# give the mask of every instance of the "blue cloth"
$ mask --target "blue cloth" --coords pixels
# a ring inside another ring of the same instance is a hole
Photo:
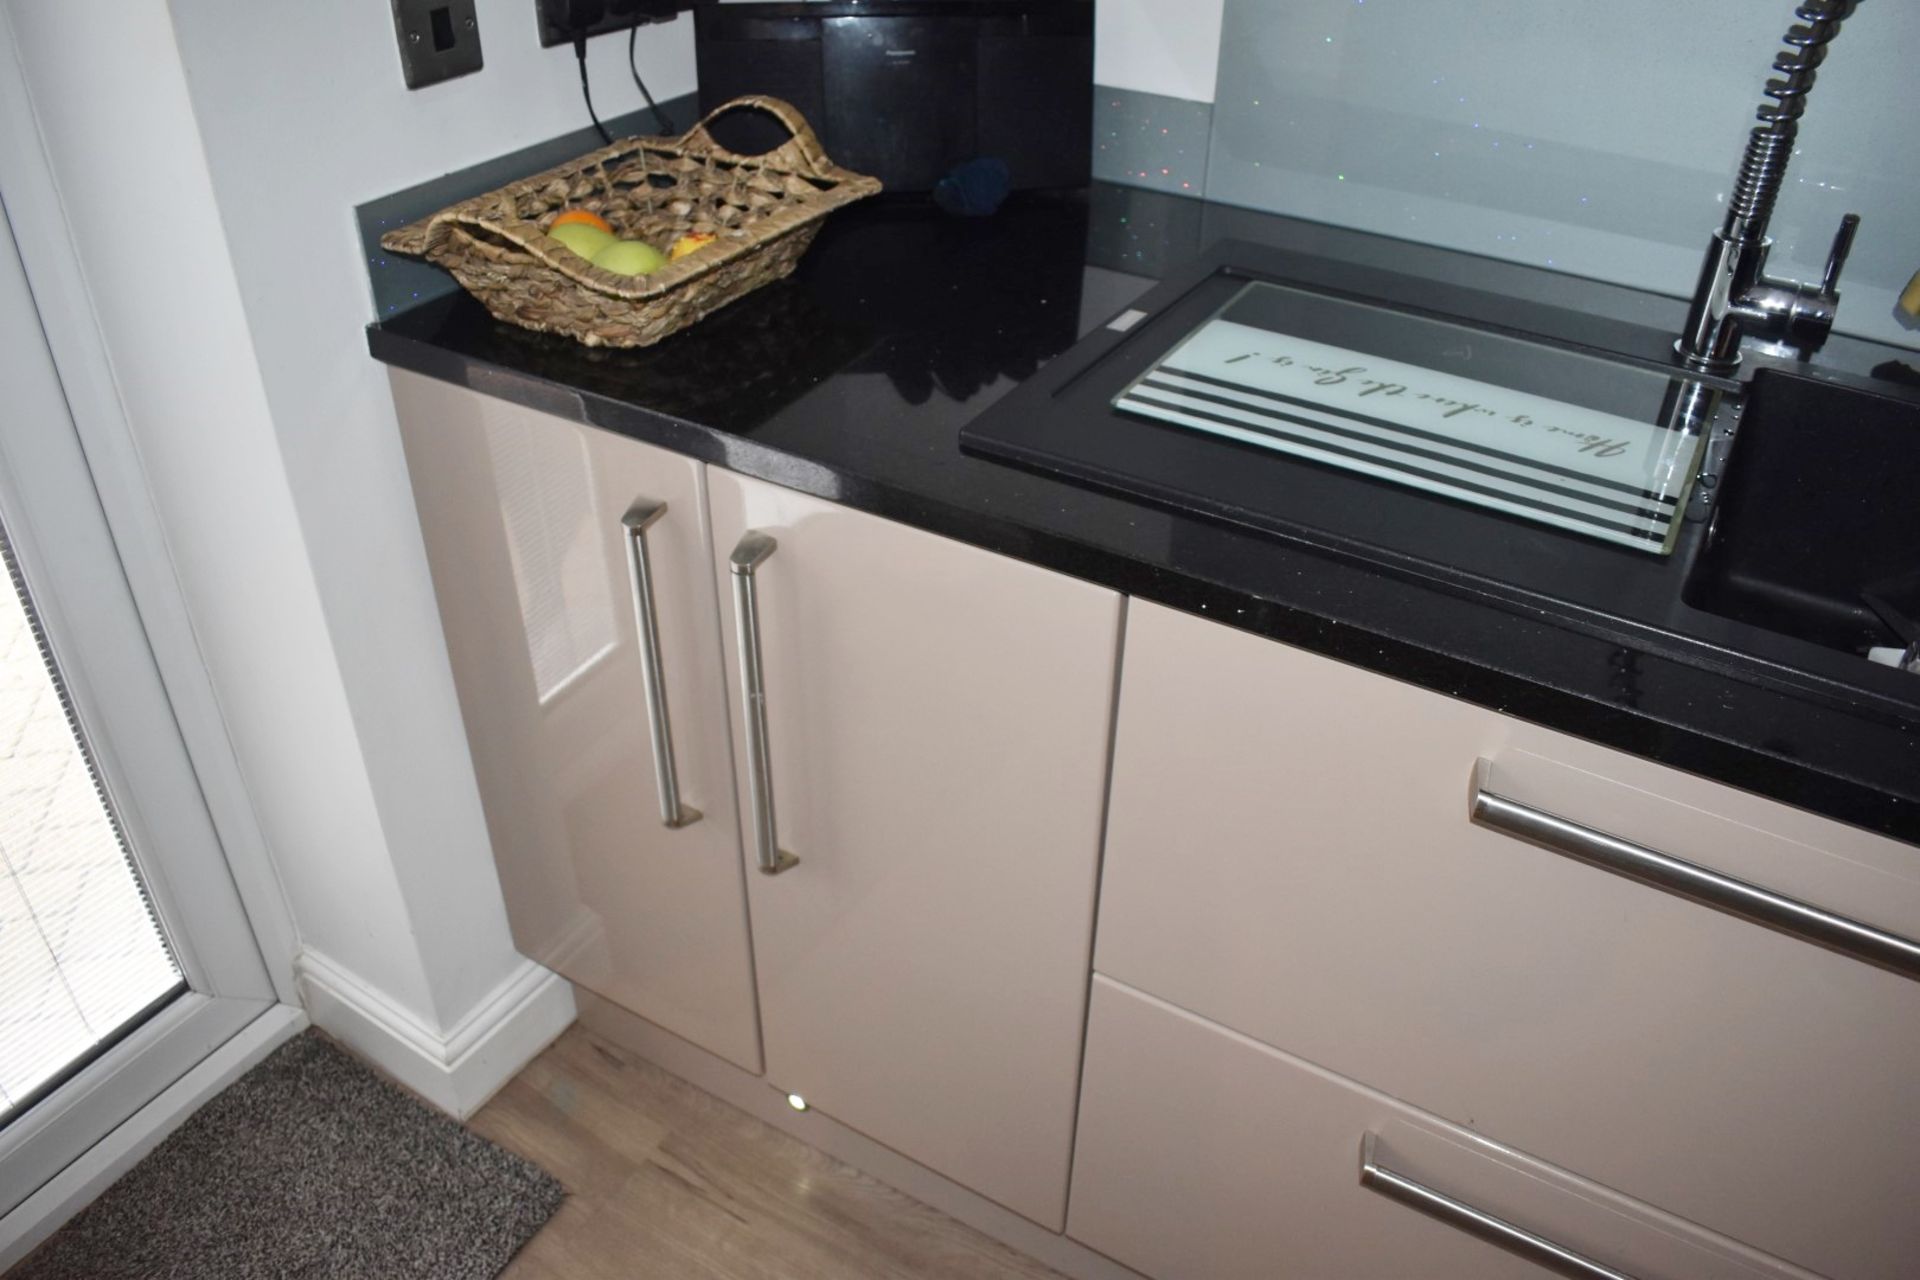
[[[974,217],[988,216],[996,212],[1011,191],[1011,174],[1008,165],[1001,158],[985,157],[960,163],[937,183],[932,193],[935,204],[950,215]]]

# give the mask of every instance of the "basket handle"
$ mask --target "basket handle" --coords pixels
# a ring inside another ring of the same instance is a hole
[[[784,146],[792,147],[813,171],[815,177],[830,177],[840,172],[838,167],[827,157],[815,132],[802,114],[791,104],[782,99],[763,95],[748,95],[735,98],[716,107],[684,134],[680,140],[683,153],[710,157],[726,162],[749,162],[756,157],[739,155],[720,145],[710,134],[708,127],[717,118],[739,109],[757,109],[773,116],[793,135]]]

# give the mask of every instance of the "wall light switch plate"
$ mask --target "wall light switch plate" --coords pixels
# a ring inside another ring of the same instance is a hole
[[[391,0],[405,83],[412,90],[478,70],[484,65],[474,0]]]

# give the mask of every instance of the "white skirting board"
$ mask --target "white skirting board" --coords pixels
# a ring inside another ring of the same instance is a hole
[[[527,960],[452,1028],[442,1033],[322,954],[308,949],[295,961],[298,986],[312,1022],[423,1099],[460,1120],[466,1120],[575,1020],[572,985],[546,968]]]
[[[0,1273],[9,1269],[124,1174],[217,1093],[306,1027],[308,1019],[299,1008],[274,1004],[0,1220]]]
[[[1139,1274],[1063,1236],[1046,1229],[815,1110],[799,1112],[762,1077],[752,1075],[624,1009],[583,990],[577,995],[581,1024],[594,1033],[782,1131],[1076,1280],[1145,1280]]]

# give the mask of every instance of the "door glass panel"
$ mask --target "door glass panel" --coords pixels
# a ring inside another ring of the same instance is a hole
[[[0,587],[0,1126],[123,1036],[185,986],[102,788],[2,533],[10,585]]]

